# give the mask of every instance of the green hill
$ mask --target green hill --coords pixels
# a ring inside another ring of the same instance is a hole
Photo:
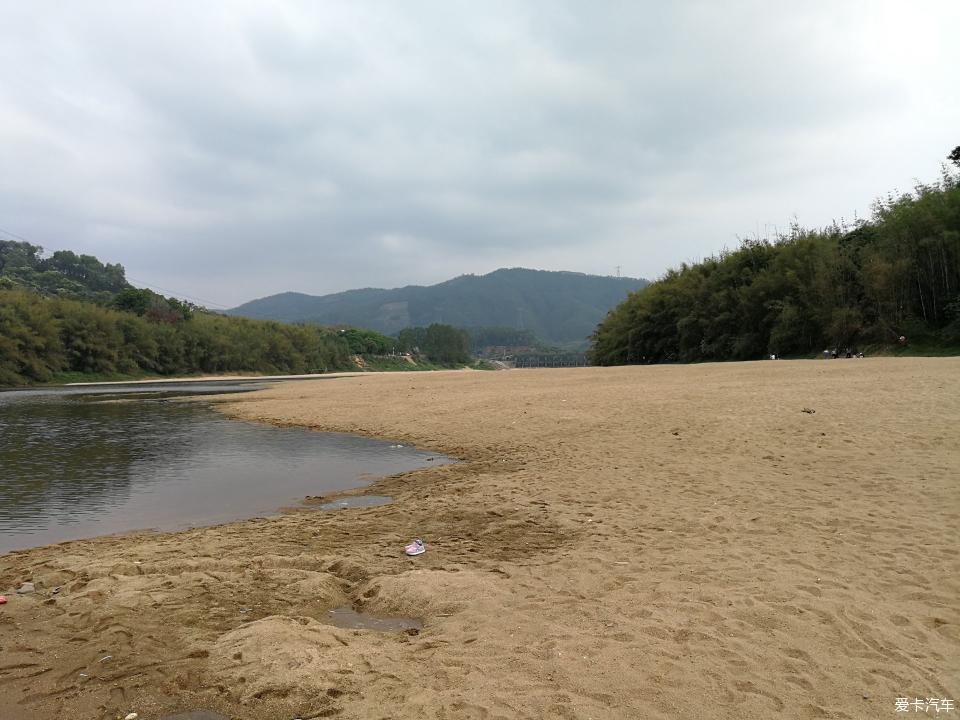
[[[43,248],[25,242],[6,240],[0,240],[0,290],[25,290],[51,297],[64,297],[102,302],[110,301],[117,294],[131,287],[125,277],[124,268],[118,264],[103,264],[95,257],[88,255],[78,255],[68,250],[55,251],[50,257],[43,258]]]
[[[0,387],[28,385],[37,382],[231,372],[297,373],[356,368],[351,355],[391,351],[397,341],[371,333],[315,327],[302,327],[224,317],[128,284],[122,266],[101,263],[97,258],[62,249],[45,258],[42,248],[26,242],[4,240],[0,242]]]
[[[527,328],[543,341],[565,345],[583,342],[607,313],[630,293],[647,285],[647,280],[597,276],[571,272],[557,272],[514,268],[498,270],[482,276],[466,275],[431,286],[410,286],[394,289],[361,289],[323,296],[314,296],[298,293],[284,293],[252,301],[231,310],[227,313],[250,318],[331,325],[346,324],[394,334],[405,327],[442,323],[464,328],[491,327]]]
[[[51,382],[245,372],[275,374],[319,373],[334,370],[418,370],[461,366],[469,362],[470,337],[462,330],[439,324],[408,330],[406,341],[357,328],[291,324],[220,315],[177,299],[129,285],[122,266],[101,263],[96,257],[59,250],[46,258],[42,248],[26,242],[4,240],[0,242],[0,388]]]

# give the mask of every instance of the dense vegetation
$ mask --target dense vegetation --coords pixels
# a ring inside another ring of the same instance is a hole
[[[364,367],[389,366],[384,358],[402,351],[402,342],[374,331],[348,327],[328,328],[222,316],[146,289],[133,288],[126,280],[122,265],[103,265],[96,258],[61,250],[44,259],[42,248],[23,242],[0,241],[0,386],[15,386],[64,378],[137,376],[237,372],[292,374],[356,369],[355,355],[372,359]],[[436,325],[412,330],[420,367],[468,362],[469,357],[462,352],[464,334],[447,325]],[[410,363],[398,359],[395,366],[411,369]]]
[[[195,311],[188,319],[162,320],[84,301],[45,297],[26,291],[0,291],[0,385],[17,385],[49,381],[60,374],[71,372],[103,376],[156,374],[163,375],[249,371],[272,373],[303,373],[352,368],[350,345],[333,330],[311,326],[299,326],[226,317]]]
[[[395,354],[400,351],[397,340],[374,331],[348,327],[342,327],[337,329],[340,338],[345,341],[351,355],[372,356],[382,356]]]
[[[468,362],[470,358],[470,341],[467,333],[448,325],[438,324],[433,324],[425,328],[421,327],[406,328],[399,333],[398,344],[402,351],[423,355],[431,362],[448,365]]]
[[[0,240],[0,289],[27,289],[41,294],[108,302],[116,294],[130,287],[126,280],[123,267],[119,265],[103,264],[93,256],[76,254],[65,250],[55,252],[48,258],[42,257],[42,248],[26,242]]]
[[[645,289],[632,294],[599,325],[592,338],[591,358],[595,364],[682,362],[760,358],[769,354],[803,355],[824,350],[900,344],[902,335],[909,344],[933,351],[960,346],[960,176],[945,169],[941,181],[919,186],[911,193],[877,201],[870,219],[847,227],[837,225],[818,231],[793,228],[790,234],[770,241],[757,239],[744,242],[738,250],[672,271]]]
[[[323,324],[347,324],[393,335],[406,327],[444,323],[461,328],[500,327],[520,327],[531,331],[546,342],[567,345],[582,344],[604,315],[632,291],[644,286],[646,281],[637,279],[594,276],[570,272],[550,272],[516,268],[499,270],[482,276],[466,275],[429,287],[410,286],[391,290],[363,289],[319,297],[295,293],[285,293],[246,303],[228,313],[251,318]]]
[[[425,328],[421,327],[406,328],[400,332],[396,338],[386,336],[374,331],[349,327],[339,329],[340,337],[346,340],[350,349],[353,354],[382,359],[386,356],[401,354],[415,355],[419,363],[435,366],[461,365],[470,361],[470,345],[467,333],[448,325],[433,324]]]
[[[295,374],[358,369],[354,356],[367,358],[361,366],[370,369],[413,369],[461,365],[470,361],[467,334],[444,324],[405,330],[397,340],[369,330],[298,325],[221,316],[186,306],[178,313],[175,300],[159,298],[148,291],[136,291],[138,296],[125,290],[107,305],[56,297],[46,297],[24,290],[0,290],[0,386],[17,386],[63,378],[168,375],[244,372]],[[399,359],[391,364],[385,359],[404,351],[413,353],[418,363],[413,366]],[[117,305],[134,305],[122,310]]]

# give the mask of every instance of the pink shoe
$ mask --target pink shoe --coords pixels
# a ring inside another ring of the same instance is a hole
[[[425,547],[421,539],[415,538],[413,542],[405,547],[405,554],[409,556],[414,556],[422,554],[425,552]]]

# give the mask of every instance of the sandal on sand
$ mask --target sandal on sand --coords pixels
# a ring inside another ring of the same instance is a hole
[[[416,556],[425,552],[425,547],[422,540],[416,537],[412,543],[405,547],[405,554],[409,556]]]

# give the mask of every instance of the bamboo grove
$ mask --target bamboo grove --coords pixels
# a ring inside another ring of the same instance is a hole
[[[795,226],[785,237],[747,240],[736,250],[667,272],[660,280],[631,295],[602,321],[592,336],[591,361],[600,365],[757,359],[768,355],[805,356],[828,349],[901,347],[905,344],[920,352],[956,352],[960,346],[960,175],[945,168],[939,182],[918,185],[911,193],[889,196],[876,202],[870,219],[847,226],[837,224],[822,230],[805,230]]]

